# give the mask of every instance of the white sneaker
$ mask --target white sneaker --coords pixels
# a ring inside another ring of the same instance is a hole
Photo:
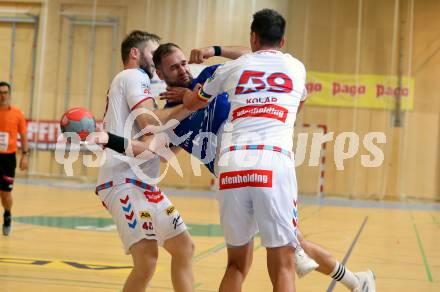
[[[319,266],[314,260],[309,257],[301,247],[297,247],[295,251],[296,272],[299,278],[303,277],[310,272],[314,270]]]
[[[8,236],[11,232],[11,225],[7,226],[3,225],[2,227],[2,231],[4,236]]]
[[[375,277],[374,273],[370,270],[369,270],[365,272],[358,272],[353,274],[358,278],[360,283],[359,286],[352,290],[354,292],[374,292],[376,291],[375,286]]]

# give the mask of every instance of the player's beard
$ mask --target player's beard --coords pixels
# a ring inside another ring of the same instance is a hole
[[[166,78],[165,77],[165,81],[167,85],[167,86],[174,87],[182,87],[189,88],[193,80],[193,77],[189,72],[188,77],[189,75],[189,80],[187,81],[183,81],[179,80],[173,81],[169,80]]]
[[[152,79],[154,75],[154,64],[149,63],[147,59],[141,55],[139,62],[139,67],[146,72],[150,79]]]
[[[154,66],[149,65],[151,66],[146,65],[148,66],[140,66],[140,68],[146,72],[150,79],[152,79],[154,75]]]
[[[154,69],[151,69],[151,67],[144,69],[147,74],[148,75],[150,79],[152,79],[154,75]]]

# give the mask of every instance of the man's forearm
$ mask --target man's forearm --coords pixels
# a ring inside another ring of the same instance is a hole
[[[117,152],[125,155],[148,160],[155,157],[156,153],[161,151],[163,148],[168,147],[168,140],[167,135],[151,135],[142,137],[140,140],[129,140],[121,136],[116,135],[108,132],[108,139],[104,146]]]
[[[27,137],[27,133],[23,133],[25,134],[20,134],[21,144],[22,153],[28,153],[29,151],[28,141]]]
[[[150,151],[150,144],[154,136],[146,136],[142,137],[140,141],[136,140],[129,140],[121,136],[110,133],[107,133],[108,139],[104,146],[117,152],[126,155],[130,155],[137,156],[146,151],[151,155],[151,154],[155,155]],[[130,149],[128,152],[126,151],[129,147]]]
[[[158,118],[162,124],[168,123],[167,122],[172,119],[175,119],[179,121],[183,120],[192,113],[182,105],[177,105],[177,106],[169,108],[160,109],[152,111],[154,115],[146,113],[139,115],[136,119],[140,127],[144,128],[150,125],[157,126],[159,125],[157,121]]]
[[[250,48],[238,46],[210,46],[208,47],[193,49],[191,52],[189,63],[195,63],[199,64],[214,56],[220,56],[231,59],[236,59],[245,54],[251,52]]]
[[[187,109],[182,105],[177,105],[177,106],[169,108],[160,109],[155,111],[154,112],[162,123],[165,123],[172,119],[176,119],[176,120],[180,121],[188,117],[192,112]]]
[[[235,60],[236,59],[247,53],[251,52],[251,50],[250,49],[246,47],[236,46],[221,46],[221,56],[227,58]]]

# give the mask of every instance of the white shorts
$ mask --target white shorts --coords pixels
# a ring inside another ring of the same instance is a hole
[[[155,191],[147,191],[142,188],[129,183],[114,186],[111,188],[99,191],[99,195],[114,220],[126,254],[130,254],[129,247],[143,239],[153,240],[157,240],[159,245],[163,245],[164,241],[178,235],[188,229],[187,228],[177,209],[173,206],[170,200],[157,187],[153,187]]]
[[[219,188],[218,197],[220,208],[221,223],[226,242],[230,246],[241,246],[247,244],[259,231],[261,238],[261,242],[264,247],[279,247],[291,244],[295,247],[299,244],[296,235],[296,227],[298,222],[297,209],[297,184],[293,159],[283,154],[266,150],[238,150],[224,153],[221,157],[218,164],[219,170]]]

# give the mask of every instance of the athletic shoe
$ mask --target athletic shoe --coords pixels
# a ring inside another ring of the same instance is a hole
[[[358,278],[360,283],[359,286],[352,290],[354,292],[374,292],[376,291],[375,286],[375,277],[374,273],[370,270],[369,270],[365,272],[358,272],[353,274]]]
[[[3,234],[4,236],[8,236],[10,234],[11,230],[11,225],[7,226],[3,225],[3,230],[2,228]]]
[[[303,277],[310,272],[314,270],[319,266],[314,260],[309,257],[301,247],[297,247],[295,251],[296,272],[299,278]]]

